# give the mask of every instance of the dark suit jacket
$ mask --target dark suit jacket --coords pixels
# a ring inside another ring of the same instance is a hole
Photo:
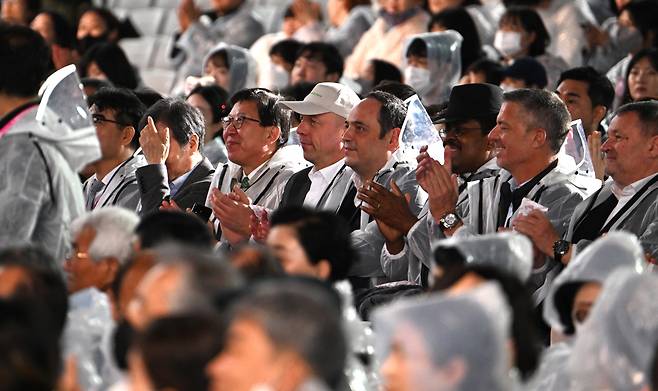
[[[142,208],[140,212],[144,215],[158,210],[165,196],[170,195],[170,191],[166,165],[150,164],[136,169],[136,175],[140,191]],[[214,168],[208,159],[204,158],[192,171],[176,194],[172,198],[183,210],[190,208],[196,203],[204,206],[214,172]]]

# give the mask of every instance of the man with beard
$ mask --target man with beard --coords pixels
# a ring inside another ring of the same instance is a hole
[[[498,168],[492,154],[488,139],[489,132],[495,126],[496,118],[502,102],[502,91],[499,87],[488,84],[468,84],[454,87],[451,92],[449,103],[443,118],[438,120],[443,127],[440,133],[452,164],[452,172],[458,174],[459,192],[458,210],[465,206],[467,183],[489,177],[498,173]],[[415,216],[408,207],[405,197],[395,185],[390,192],[375,183],[370,190],[364,190],[362,194],[369,205],[387,205],[372,212],[387,243],[382,250],[381,264],[388,277],[393,280],[408,280],[421,283],[421,269],[430,268],[430,241],[433,229],[433,218],[430,212],[430,202],[426,203],[419,217]]]

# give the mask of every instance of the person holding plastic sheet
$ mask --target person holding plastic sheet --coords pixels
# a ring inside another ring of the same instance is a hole
[[[386,0],[381,3],[381,9],[378,17],[368,31],[364,33],[350,56],[346,59],[345,70],[345,75],[353,79],[364,73],[369,61],[374,58],[386,61],[402,69],[404,53],[403,48],[408,37],[426,31],[430,16],[420,7],[420,1],[414,0]]]
[[[229,45],[221,42],[208,52],[203,61],[203,67],[202,71],[203,77],[199,78],[194,75],[188,77],[185,81],[186,94],[199,85],[209,85],[216,84],[228,92],[229,97],[242,89],[256,87],[257,65],[249,51],[234,45]]]
[[[658,277],[652,273],[639,274],[631,270],[618,270],[606,279],[599,297],[582,329],[578,331],[578,335],[574,344],[573,351],[568,360],[567,369],[571,382],[571,390],[613,390],[628,391],[641,390],[651,382],[647,373],[658,338],[658,319],[655,315],[658,310],[658,303],[650,292],[658,291]]]
[[[405,59],[401,69],[404,69],[404,82],[416,90],[425,105],[438,104],[444,102],[449,95],[451,87],[457,84],[460,78],[462,70],[460,48],[463,39],[459,33],[451,30],[443,32],[418,34],[410,38],[405,45],[404,52]]]
[[[634,235],[624,232],[615,232],[599,239],[575,257],[555,280],[548,293],[543,311],[545,320],[551,325],[554,337],[552,346],[544,353],[540,370],[529,386],[529,390],[548,390],[569,389],[569,375],[566,367],[573,345],[598,298],[605,280],[617,270],[626,270],[641,274],[647,268],[641,245]],[[566,337],[564,341],[559,340]]]
[[[87,164],[100,158],[101,154],[100,148],[74,66],[64,68],[53,75],[44,85],[40,105],[37,97],[40,85],[46,77],[49,53],[43,37],[26,27],[14,26],[1,26],[0,31],[0,52],[3,58],[13,58],[11,62],[3,61],[0,67],[0,202],[0,241],[6,244],[33,243],[44,247],[59,260],[63,259],[69,248],[68,231],[71,221],[84,212],[84,203],[81,185],[76,173]]]
[[[441,136],[444,144],[449,153],[452,166],[451,171],[458,174],[458,190],[460,195],[458,205],[465,206],[466,190],[468,183],[498,174],[498,168],[489,145],[488,134],[493,127],[502,102],[502,92],[499,87],[487,84],[471,84],[453,87],[446,113],[438,122],[446,126]],[[374,213],[374,217],[389,228],[382,230],[386,238],[386,244],[382,250],[381,258],[382,266],[389,277],[394,280],[408,280],[421,283],[421,269],[429,269],[431,264],[429,257],[430,252],[430,243],[435,234],[434,220],[430,212],[432,201],[427,202],[419,215],[413,214],[404,201],[403,196],[377,188],[375,193],[365,193],[374,199],[373,203],[381,203],[387,205],[388,213]]]
[[[346,130],[343,137],[346,164],[354,171],[345,198],[354,200],[353,204],[343,204],[338,211],[339,215],[346,216],[353,232],[352,241],[360,257],[348,274],[352,277],[376,277],[382,280],[388,280],[380,264],[380,256],[385,240],[373,216],[376,212],[391,213],[387,205],[376,203],[371,204],[363,197],[364,191],[374,188],[380,188],[388,190],[397,189],[408,197],[408,207],[413,215],[418,215],[426,199],[426,195],[416,181],[414,173],[415,164],[413,160],[409,161],[400,145],[400,132],[406,117],[407,111],[404,102],[392,95],[381,91],[376,91],[371,93],[354,107],[346,121]]]
[[[602,150],[605,154],[606,173],[612,177],[612,181],[608,181],[595,193],[575,208],[563,241],[559,232],[546,225],[546,219],[536,213],[522,219],[522,224],[531,236],[540,240],[536,243],[544,254],[553,251],[562,263],[568,263],[574,252],[580,251],[595,239],[611,231],[626,230],[638,236],[648,257],[655,258],[658,254],[658,205],[656,198],[658,187],[658,139],[656,132],[658,128],[658,102],[638,102],[622,106],[610,124],[608,140],[602,145]]]
[[[275,209],[281,202],[281,196],[288,180],[293,174],[306,166],[299,145],[287,145],[290,125],[290,111],[280,103],[281,97],[265,89],[246,89],[238,92],[231,99],[232,108],[230,114],[222,120],[224,125],[224,138],[228,154],[229,162],[217,168],[206,198],[206,206],[212,209],[213,213],[211,217],[216,230],[216,237],[225,245],[234,245],[249,238],[251,234],[251,220],[256,217],[254,210],[261,212],[256,206],[268,209]]]
[[[560,261],[553,251],[553,242],[548,240],[544,230],[565,233],[575,207],[600,185],[600,181],[578,175],[572,158],[559,152],[566,136],[570,117],[567,109],[555,94],[541,90],[522,89],[503,94],[503,102],[496,126],[488,136],[495,149],[498,164],[503,170],[498,175],[478,181],[467,188],[466,213],[460,214],[457,208],[458,192],[457,183],[444,166],[432,159],[424,158],[419,164],[417,175],[419,182],[427,187],[430,200],[430,210],[440,231],[447,236],[491,233],[503,229],[511,228],[530,237],[535,247],[535,262],[530,284],[537,304],[544,298],[548,285],[559,269]],[[533,223],[540,218],[542,225]]]
[[[197,7],[194,0],[183,0],[180,4],[178,11],[180,32],[175,34],[175,44],[170,55],[173,65],[179,70],[179,74],[183,76],[194,75],[200,75],[203,71],[201,59],[219,42],[244,48],[250,47],[264,32],[264,28],[262,24],[253,13],[245,0],[212,1],[213,9],[204,13]]]
[[[498,391],[511,389],[507,375],[508,352],[505,345],[508,333],[509,312],[498,286],[492,283],[465,294],[452,296],[438,295],[402,300],[376,310],[373,319],[376,341],[375,350],[384,389],[394,391]]]

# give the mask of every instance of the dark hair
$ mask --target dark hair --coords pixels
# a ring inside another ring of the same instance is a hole
[[[258,244],[246,243],[236,245],[230,255],[231,264],[237,267],[240,272],[249,283],[267,278],[280,277],[285,275],[280,263],[273,254],[266,246]],[[235,265],[237,260],[243,261],[239,266]],[[244,262],[245,258],[250,261]]]
[[[498,62],[487,59],[479,59],[471,64],[467,69],[465,73],[473,72],[476,73],[484,73],[485,77],[485,83],[500,85],[503,79],[503,73],[504,69],[503,65]]]
[[[82,83],[83,88],[92,88],[96,90],[97,91],[101,89],[102,88],[109,88],[113,87],[113,85],[109,80],[92,78],[87,77],[83,77],[80,79],[81,85]]]
[[[423,39],[419,38],[414,38],[407,49],[405,56],[408,57],[412,56],[425,58],[428,56],[427,49],[427,44]]]
[[[199,85],[192,90],[187,96],[186,99],[193,95],[198,94],[209,104],[212,112],[212,123],[217,123],[230,112],[231,106],[229,103],[229,99],[228,92],[218,85],[213,85],[205,86]]]
[[[61,362],[59,342],[59,336],[54,334],[50,328],[51,324],[41,315],[47,310],[41,300],[0,300],[0,365],[0,389],[9,391],[30,390],[55,390],[61,367]]]
[[[433,124],[437,124],[440,120],[444,118],[446,113],[447,113],[448,101],[445,101],[440,103],[431,105],[425,106],[425,109],[431,119]]]
[[[617,116],[628,113],[635,113],[642,125],[642,131],[645,135],[652,136],[658,135],[658,101],[643,101],[639,102],[636,102],[625,104],[618,109],[615,114]]]
[[[148,87],[138,87],[133,90],[134,93],[140,101],[144,104],[147,109],[165,97],[153,89]]]
[[[133,150],[136,150],[139,146],[140,121],[146,110],[146,107],[131,90],[123,88],[102,88],[93,95],[88,98],[88,103],[90,106],[95,105],[100,110],[110,110],[114,111],[116,120],[125,126],[131,126],[136,130],[130,145]]]
[[[562,72],[556,86],[559,86],[564,80],[574,80],[587,83],[587,94],[592,103],[592,107],[603,106],[607,109],[611,109],[614,98],[614,88],[612,84],[606,76],[600,73],[590,66],[573,68]]]
[[[106,28],[105,34],[110,34],[114,31],[119,32],[121,25],[121,23],[117,17],[108,9],[100,7],[89,7],[80,13],[76,26],[79,26],[80,21],[83,15],[89,12],[95,13],[102,19],[105,24]]]
[[[634,0],[626,4],[621,11],[628,11],[632,22],[635,28],[639,30],[645,40],[653,33],[653,40],[648,43],[651,47],[658,47],[658,3],[654,0]]]
[[[342,77],[344,65],[344,61],[342,56],[335,45],[323,42],[312,42],[302,46],[299,50],[296,58],[306,58],[320,61],[326,66],[326,74],[330,74],[334,73],[338,75],[338,78]]]
[[[300,81],[296,83],[281,90],[280,94],[287,100],[302,101],[313,89],[317,83],[313,82]],[[293,111],[293,115],[295,114]]]
[[[547,140],[552,151],[556,154],[560,149],[568,132],[568,124],[570,121],[570,115],[565,105],[556,94],[548,91],[537,89],[520,89],[504,93],[503,98],[504,102],[513,102],[521,105],[527,115],[526,120],[529,128],[536,127],[545,129],[547,134]]]
[[[50,53],[47,44],[40,34],[27,27],[0,23],[0,60],[0,92],[9,96],[24,97],[31,97],[37,95],[42,82],[46,79],[49,67]]]
[[[74,49],[76,46],[76,34],[68,20],[58,12],[50,11],[43,11],[42,14],[48,15],[53,25],[54,40],[53,43],[63,48]]]
[[[276,347],[292,350],[301,356],[318,379],[325,382],[331,389],[335,389],[342,378],[347,352],[347,344],[343,331],[339,297],[331,287],[321,282],[300,278],[283,278],[275,280],[259,282],[251,286],[248,292],[236,301],[232,313],[231,320],[248,319],[256,321],[263,329],[265,333]]]
[[[539,14],[534,9],[526,7],[512,7],[507,9],[500,19],[499,26],[500,26],[506,23],[517,24],[521,26],[523,30],[529,33],[535,33],[535,39],[529,47],[528,55],[534,57],[539,56],[545,53],[547,48],[550,44],[551,38]]]
[[[0,266],[15,266],[21,268],[30,279],[30,287],[21,287],[12,295],[15,297],[39,302],[44,304],[43,313],[47,316],[53,332],[58,336],[62,334],[65,326],[68,309],[68,291],[59,266],[54,258],[48,252],[38,247],[29,246],[25,247],[9,247],[0,251]]]
[[[471,16],[465,8],[461,7],[455,8],[448,8],[432,16],[428,25],[428,30],[431,30],[434,25],[440,25],[446,29],[455,30],[464,38],[461,44],[461,62],[462,66],[461,73],[465,73],[466,69],[475,61],[483,57],[482,46],[476,26]]]
[[[554,304],[557,310],[560,321],[564,326],[563,334],[568,336],[574,334],[575,330],[575,326],[572,317],[572,311],[575,297],[582,286],[587,283],[584,281],[574,281],[563,284],[555,293],[554,300]]]
[[[295,62],[298,54],[303,45],[302,43],[294,39],[285,39],[274,44],[271,48],[269,52],[269,56],[276,55],[280,56],[284,61],[292,66]]]
[[[160,244],[173,241],[187,245],[203,248],[210,248],[212,244],[212,238],[207,226],[198,218],[182,212],[164,211],[158,211],[143,217],[134,231],[139,238],[143,249],[152,248]]]
[[[221,351],[224,331],[223,327],[218,319],[209,315],[197,314],[169,316],[154,320],[136,339],[136,348],[141,353],[149,378],[155,389],[196,390],[204,390],[208,388],[209,380],[204,367]]]
[[[383,81],[390,81],[398,83],[402,83],[402,74],[398,67],[386,61],[375,59],[371,60],[374,72],[373,85],[379,85]]]
[[[269,90],[262,88],[253,88],[251,89],[244,89],[237,92],[231,97],[231,104],[232,106],[242,101],[250,101],[256,103],[260,125],[265,127],[272,126],[280,127],[279,147],[287,143],[290,129],[290,124],[291,110],[278,103],[282,100],[280,95],[275,94]]]
[[[275,211],[270,220],[272,228],[278,225],[285,225],[294,229],[297,238],[304,250],[310,262],[315,265],[322,260],[328,261],[331,266],[330,282],[346,279],[348,271],[355,259],[356,255],[351,245],[350,238],[350,229],[342,218],[332,213],[312,210],[300,207],[285,207]]]
[[[230,70],[230,64],[228,58],[229,57],[226,48],[222,48],[212,52],[208,57],[206,64],[209,62],[213,63],[216,67],[220,67],[221,66],[217,64],[217,61],[221,61],[224,67],[225,67]]]
[[[517,7],[534,7],[539,5],[543,0],[504,0],[502,1],[506,8]]]
[[[366,99],[374,99],[380,103],[380,107],[378,116],[378,120],[380,127],[380,139],[384,138],[393,128],[401,128],[406,117],[407,112],[407,108],[403,101],[395,96],[389,93],[381,91],[371,91],[366,97]]]
[[[382,81],[371,90],[374,91],[379,91],[388,93],[393,95],[404,101],[410,97],[417,94],[417,93],[412,87],[407,84],[389,81]]]
[[[86,51],[79,64],[79,71],[83,77],[87,76],[88,68],[93,62],[97,65],[114,85],[131,89],[135,89],[138,84],[137,76],[124,51],[117,44],[106,42],[102,42],[94,45]]]
[[[628,103],[633,101],[633,100],[630,94],[630,89],[628,81],[631,72],[634,66],[641,60],[647,58],[654,70],[658,71],[658,48],[647,48],[641,50],[634,55],[629,62],[624,80],[625,84],[625,89],[623,97],[623,103]]]
[[[203,145],[205,133],[205,124],[202,115],[198,110],[181,99],[177,98],[166,98],[157,102],[152,106],[146,110],[140,122],[140,129],[145,127],[149,116],[153,118],[154,122],[163,122],[169,127],[171,136],[174,139],[182,146],[187,145],[194,134],[198,136],[199,151],[203,151]]]

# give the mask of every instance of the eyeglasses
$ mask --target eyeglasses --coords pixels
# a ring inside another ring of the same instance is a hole
[[[228,116],[224,117],[221,119],[222,125],[226,128],[231,124],[233,124],[234,128],[239,130],[243,125],[245,120],[253,121],[258,123],[260,124],[259,120],[241,115],[241,116],[236,117]]]
[[[477,127],[461,127],[457,126],[455,127],[446,127],[440,130],[439,129],[439,134],[442,139],[446,139],[448,134],[449,133],[453,133],[457,138],[461,137],[470,131],[481,131],[481,128]]]
[[[119,125],[123,127],[130,126],[130,125],[114,120],[109,119],[105,117],[101,114],[92,114],[92,120],[94,124],[98,124],[104,122],[113,123]]]

